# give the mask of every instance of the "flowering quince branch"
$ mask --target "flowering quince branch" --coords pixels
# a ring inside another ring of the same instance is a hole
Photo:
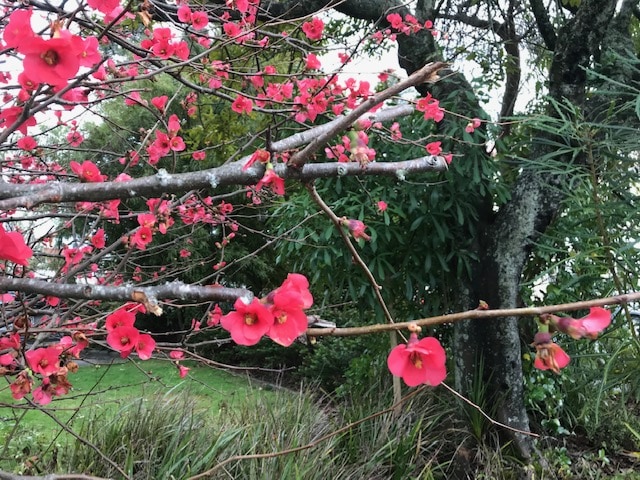
[[[393,330],[407,329],[412,323],[422,327],[439,325],[447,323],[453,323],[464,320],[506,317],[525,317],[538,316],[560,311],[573,311],[596,307],[625,304],[640,300],[640,292],[632,292],[627,294],[585,301],[539,307],[533,307],[506,309],[499,310],[479,309],[403,322],[397,322],[393,324],[379,324],[357,327],[311,328],[307,330],[306,334],[311,337],[332,336],[352,336],[378,333]]]
[[[0,291],[19,291],[63,298],[71,298],[92,300],[135,301],[145,298],[153,304],[157,304],[157,299],[177,299],[185,301],[234,301],[240,297],[248,298],[253,295],[246,289],[231,288],[214,285],[206,286],[192,285],[177,281],[149,287],[132,285],[124,286],[96,285],[66,284],[54,283],[37,279],[0,276]]]
[[[390,98],[400,93],[409,88],[426,82],[435,80],[438,71],[449,64],[442,62],[436,62],[427,65],[415,72],[406,79],[390,87],[366,100],[357,107],[351,112],[343,117],[330,129],[318,136],[303,149],[292,156],[287,164],[293,167],[299,167],[309,160],[314,153],[338,133],[354,123],[365,113]]]

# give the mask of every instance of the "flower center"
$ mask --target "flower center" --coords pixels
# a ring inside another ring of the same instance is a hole
[[[282,313],[276,317],[276,322],[277,320],[278,324],[282,324],[286,323],[287,319],[287,315],[286,313]]]
[[[409,357],[410,360],[416,368],[421,369],[423,366],[423,364],[421,356],[416,352],[412,352]]]
[[[57,65],[59,61],[59,57],[58,53],[54,50],[48,50],[40,55],[42,56],[41,57],[46,64],[50,66],[52,66]]]
[[[250,314],[245,314],[244,318],[245,324],[250,326],[255,324],[256,322],[256,318],[254,315]]]

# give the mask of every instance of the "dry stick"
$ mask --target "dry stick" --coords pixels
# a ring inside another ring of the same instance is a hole
[[[389,324],[394,324],[394,320],[381,293],[381,289],[372,273],[366,265],[357,251],[346,233],[342,227],[340,220],[331,209],[323,200],[318,193],[313,183],[306,186],[312,198],[326,215],[328,216],[338,231],[344,243],[347,247],[356,263],[364,272],[375,293],[378,302]],[[398,403],[402,395],[400,378],[393,376],[393,388],[394,402]],[[397,338],[394,330],[390,330],[390,344],[391,350],[397,346]]]
[[[539,437],[540,435],[530,432],[518,429],[515,428],[495,420],[491,418],[488,414],[483,411],[481,407],[465,397],[444,383],[444,382],[440,384],[446,389],[457,397],[465,402],[471,406],[475,409],[486,418],[489,422],[493,424],[504,428],[523,435],[527,435],[533,437]]]
[[[538,307],[486,310],[474,310],[452,314],[449,314],[392,324],[378,324],[360,327],[341,328],[337,327],[329,328],[311,328],[306,331],[306,335],[314,337],[327,336],[352,336],[377,333],[394,330],[407,329],[412,323],[421,326],[431,326],[471,319],[482,319],[504,317],[532,316],[563,311],[574,311],[599,306],[626,304],[640,299],[640,291],[593,300]]]
[[[235,455],[226,459],[212,468],[199,474],[188,478],[187,480],[196,480],[209,477],[213,472],[234,461],[270,458],[286,455],[316,447],[319,444],[335,436],[354,428],[360,424],[378,417],[394,410],[400,405],[428,387],[423,386],[418,388],[414,391],[401,398],[399,402],[394,404],[388,408],[377,412],[366,417],[351,423],[335,431],[329,433],[312,442],[302,446],[276,452],[260,454]]]

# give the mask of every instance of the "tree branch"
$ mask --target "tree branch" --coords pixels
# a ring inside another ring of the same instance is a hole
[[[390,324],[378,324],[359,327],[337,328],[311,328],[306,331],[306,335],[314,337],[327,336],[353,336],[377,333],[394,330],[402,330],[407,329],[409,325],[414,324],[421,326],[433,326],[448,323],[454,323],[464,320],[532,316],[563,311],[572,311],[584,309],[596,306],[616,305],[631,303],[629,302],[640,300],[640,291],[627,294],[593,300],[538,307],[517,308],[489,310],[475,310],[426,318],[405,322]]]
[[[35,279],[0,276],[0,291],[18,291],[29,294],[38,294],[63,298],[85,299],[90,300],[135,301],[142,303],[144,299],[152,305],[157,305],[158,300],[167,299],[176,299],[184,301],[225,301],[232,302],[241,297],[246,296],[251,297],[252,293],[247,289],[212,286],[202,286],[185,284],[179,281],[173,281],[167,284],[146,287],[129,285],[123,286],[88,285],[52,283],[48,281]]]

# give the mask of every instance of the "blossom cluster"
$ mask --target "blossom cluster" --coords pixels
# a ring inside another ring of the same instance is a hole
[[[599,333],[609,326],[611,322],[611,313],[606,309],[599,307],[592,307],[589,314],[579,319],[568,317],[559,317],[555,315],[542,315],[540,319],[542,330],[535,335],[533,345],[536,349],[536,355],[533,366],[541,370],[549,370],[559,374],[561,369],[565,367],[570,363],[570,357],[558,344],[553,342],[552,337],[548,330],[549,325],[561,332],[566,334],[577,340],[583,338],[596,339]]]
[[[16,374],[15,379],[9,385],[13,398],[19,400],[31,393],[34,402],[43,405],[50,403],[53,397],[65,395],[72,387],[68,379],[68,374],[77,371],[78,365],[72,360],[80,357],[80,353],[88,344],[88,339],[83,331],[77,330],[72,335],[62,337],[58,343],[50,346],[32,349],[24,353],[27,369],[19,363],[19,353],[22,349],[22,341],[20,333],[15,332],[6,337],[0,338],[0,352],[5,352],[0,355],[0,371],[1,375]],[[39,379],[41,384],[34,389],[34,383]]]
[[[312,306],[313,298],[308,288],[309,284],[305,276],[294,273],[290,273],[280,287],[270,293],[264,299],[253,298],[249,303],[240,297],[234,304],[235,310],[225,315],[220,318],[220,325],[231,334],[231,338],[238,344],[247,346],[254,345],[265,335],[280,345],[289,346],[307,329],[308,323],[307,317],[304,311]]]

